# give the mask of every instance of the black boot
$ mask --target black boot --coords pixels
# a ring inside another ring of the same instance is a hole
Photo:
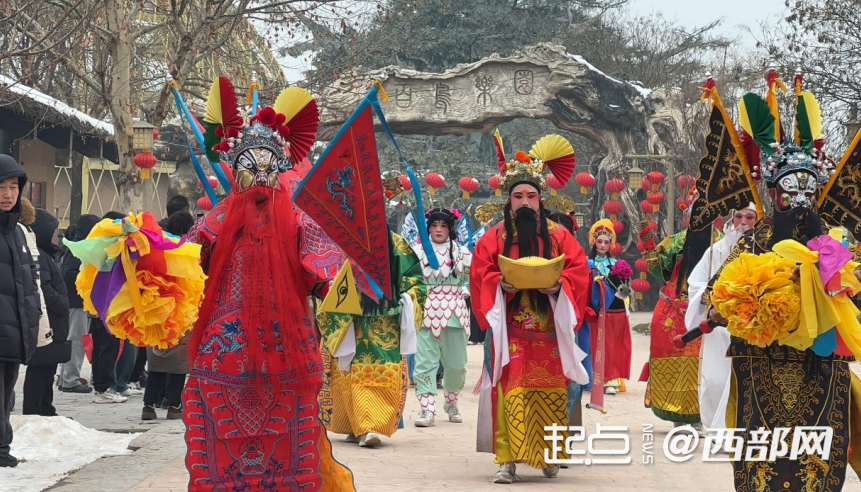
[[[157,419],[157,414],[153,405],[144,405],[142,412],[141,419],[145,421],[153,420]]]
[[[18,459],[11,455],[7,454],[0,454],[0,467],[6,467],[13,468],[17,466],[19,462]]]

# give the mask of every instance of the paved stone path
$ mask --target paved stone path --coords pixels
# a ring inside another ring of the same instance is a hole
[[[461,410],[465,420],[463,424],[453,424],[441,417],[434,428],[420,429],[412,425],[418,414],[419,406],[411,389],[405,413],[405,427],[376,449],[364,449],[344,441],[343,436],[331,435],[335,457],[352,469],[359,492],[400,492],[416,490],[446,490],[472,492],[499,490],[503,486],[491,484],[491,479],[497,468],[491,455],[475,453],[477,398],[471,391],[480,373],[482,346],[470,346],[467,386],[462,394]],[[629,426],[632,464],[628,465],[581,465],[562,470],[556,479],[548,480],[539,471],[523,466],[517,468],[520,481],[509,487],[521,490],[543,490],[607,492],[631,489],[646,492],[665,492],[695,490],[705,492],[727,492],[733,490],[731,469],[728,463],[702,463],[698,455],[686,463],[674,463],[665,458],[661,446],[672,425],[658,419],[643,406],[645,383],[630,382],[627,393],[606,397],[607,415],[584,409],[584,423],[591,434],[597,425]],[[72,475],[50,490],[65,492],[131,491],[136,492],[178,492],[187,490],[187,476],[183,461],[185,449],[181,422],[142,423],[139,419],[141,397],[132,398],[130,403],[118,405],[92,405],[90,397],[58,393],[58,410],[91,427],[119,431],[151,430],[131,443],[138,450],[130,455],[99,460]],[[634,333],[632,375],[635,379],[648,356],[648,337]],[[643,427],[646,423],[653,425],[655,443],[653,450],[654,464],[644,464]],[[861,483],[851,470],[844,491],[861,491]],[[632,325],[647,322],[651,313],[634,313]]]

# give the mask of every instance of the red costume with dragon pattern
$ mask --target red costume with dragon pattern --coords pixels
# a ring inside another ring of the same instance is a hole
[[[289,188],[281,173],[303,158],[309,147],[306,132],[318,122],[316,103],[299,88],[285,89],[273,108],[261,109],[245,128],[237,115],[217,116],[232,108],[229,99],[236,96],[227,78],[218,79],[209,95],[222,99],[212,112],[208,101],[205,124],[226,140],[214,146],[234,170],[235,187],[230,194],[191,229],[187,239],[202,245],[202,264],[208,275],[204,301],[189,344],[190,377],[183,395],[190,491],[244,492],[261,491],[353,491],[351,472],[332,459],[330,445],[318,417],[317,395],[322,385],[322,363],[306,300],[315,282],[303,272],[299,254],[298,232],[293,217]],[[300,100],[301,109],[284,99]]]

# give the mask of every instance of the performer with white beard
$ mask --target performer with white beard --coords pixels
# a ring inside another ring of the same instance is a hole
[[[708,428],[726,428],[725,415],[730,392],[730,381],[732,362],[726,355],[730,342],[730,335],[725,326],[718,326],[710,334],[703,335],[699,391],[700,413],[704,425]],[[758,219],[755,205],[751,202],[748,207],[734,212],[731,220],[724,227],[724,237],[709,247],[688,278],[688,291],[689,305],[685,318],[687,332],[696,329],[702,320],[706,319],[708,300],[703,298],[710,280],[724,263],[741,237],[748,231],[752,229]]]

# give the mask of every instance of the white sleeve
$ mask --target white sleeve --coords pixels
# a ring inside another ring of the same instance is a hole
[[[706,317],[706,307],[701,302],[710,280],[709,275],[713,247],[709,247],[703,256],[694,268],[688,278],[688,308],[685,315],[685,322],[687,331],[690,331],[698,327],[700,322]]]

